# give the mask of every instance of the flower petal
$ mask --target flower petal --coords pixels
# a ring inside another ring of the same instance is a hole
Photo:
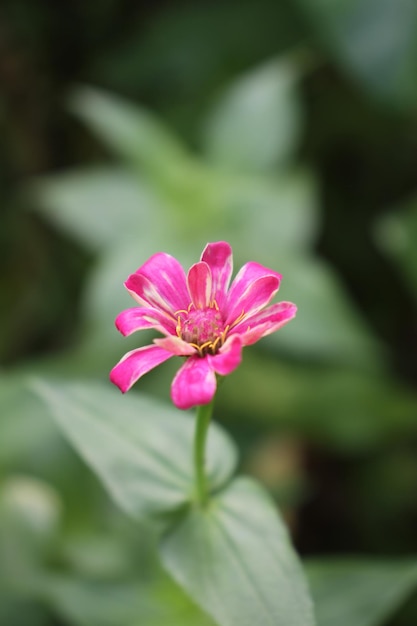
[[[199,262],[190,267],[187,277],[187,283],[192,302],[196,309],[204,309],[209,307],[211,298],[212,288],[212,280],[211,271],[207,263],[203,262]]]
[[[233,259],[231,246],[226,242],[221,241],[207,244],[202,254],[201,260],[207,263],[211,270],[212,278],[212,290],[211,299],[216,301],[221,310],[226,301],[227,291],[232,273],[233,269]]]
[[[127,336],[137,331],[144,329],[153,328],[158,330],[163,333],[167,332],[171,334],[175,334],[176,324],[175,320],[162,312],[152,308],[134,307],[123,311],[116,317],[115,324],[122,335]]]
[[[270,306],[254,315],[245,319],[233,328],[230,332],[232,337],[239,335],[244,346],[249,345],[254,343],[263,337],[276,331],[296,316],[297,306],[290,302],[280,302]]]
[[[170,352],[175,355],[180,356],[191,356],[196,354],[196,348],[186,342],[178,336],[169,336],[166,337],[154,339],[154,344]]]
[[[207,357],[212,368],[216,373],[224,376],[229,374],[233,371],[240,365],[242,358],[242,351],[243,345],[241,339],[238,335],[234,335],[229,337],[217,354],[213,356],[209,355]]]
[[[269,303],[269,302],[278,290],[282,276],[276,272],[254,262],[250,262],[243,266],[232,283],[228,296],[226,306],[227,317],[226,324],[233,324],[239,316],[244,312],[246,316],[253,315]]]
[[[136,381],[142,376],[160,364],[172,357],[172,353],[168,352],[162,348],[155,345],[151,345],[136,349],[126,353],[116,366],[110,371],[110,380],[124,393],[129,390]]]
[[[216,390],[216,377],[214,372],[211,368],[207,358],[197,356],[189,358],[177,373],[173,381],[171,388],[171,397],[174,404],[181,409],[188,409],[195,406],[208,404],[212,400]]]
[[[185,273],[180,263],[173,257],[165,253],[157,253],[142,265],[134,274],[130,275],[125,284],[126,287],[134,298],[140,304],[150,305],[173,314],[177,311],[183,309],[187,309],[190,301],[186,281]]]

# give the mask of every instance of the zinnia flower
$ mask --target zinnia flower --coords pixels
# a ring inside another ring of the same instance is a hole
[[[281,302],[267,306],[279,288],[281,275],[255,262],[249,262],[242,267],[229,288],[232,271],[232,250],[227,242],[208,243],[199,261],[190,268],[187,275],[179,262],[167,253],[156,253],[126,280],[125,286],[139,306],[122,311],[115,320],[116,327],[125,337],[138,330],[154,328],[165,336],[154,340],[153,344],[129,351],[111,371],[110,380],[125,393],[139,378],[174,355],[185,357],[185,362],[174,378],[171,389],[172,401],[180,410],[210,403],[216,391],[216,374],[224,376],[236,369],[241,361],[243,347],[254,343],[263,337],[279,329],[296,315],[296,306],[289,302]]]

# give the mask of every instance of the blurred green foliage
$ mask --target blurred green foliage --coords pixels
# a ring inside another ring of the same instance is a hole
[[[417,151],[417,7],[406,0],[313,1],[307,0],[136,4],[125,0],[53,5],[45,1],[7,0],[2,6],[0,123],[2,127],[0,241],[0,356],[3,367],[0,383],[0,624],[6,626],[98,625],[201,626],[211,623],[159,569],[154,535],[146,526],[139,528],[115,510],[89,470],[65,442],[28,386],[30,376],[104,381],[110,368],[125,351],[146,342],[144,335],[121,339],[112,325],[116,313],[132,304],[121,283],[151,254],[161,249],[175,255],[187,266],[195,261],[207,241],[226,238],[233,245],[236,267],[252,258],[283,273],[281,299],[296,301],[300,313],[289,326],[247,351],[242,366],[220,389],[215,415],[239,442],[242,469],[266,482],[287,517],[296,545],[304,556],[314,556],[308,567],[319,625],[412,626],[416,623],[417,485],[417,316],[417,177],[415,167]],[[175,364],[169,363],[139,383],[134,393],[167,398]]]

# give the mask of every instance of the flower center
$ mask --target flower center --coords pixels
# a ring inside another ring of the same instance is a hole
[[[224,342],[228,328],[224,328],[223,320],[220,311],[216,308],[208,308],[204,309],[192,309],[189,311],[178,311],[177,335],[185,341],[196,348],[200,356],[204,356],[207,354],[215,355]]]

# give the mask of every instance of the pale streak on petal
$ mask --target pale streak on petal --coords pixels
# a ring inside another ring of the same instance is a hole
[[[114,384],[124,393],[130,389],[135,382],[145,374],[173,356],[171,353],[155,345],[150,345],[126,353],[123,357],[110,372],[110,381]]]
[[[122,311],[116,318],[115,323],[116,327],[123,336],[128,336],[134,332],[145,329],[153,328],[164,334],[169,333],[175,333],[176,324],[176,320],[160,311],[154,309],[139,307],[135,307]]]
[[[240,293],[238,297],[230,299],[230,305],[228,306],[226,324],[233,325],[240,316],[244,314],[246,318],[255,314],[267,305],[277,292],[279,287],[279,279],[273,275],[266,275],[246,285],[246,289]]]
[[[165,253],[157,253],[151,257],[133,274],[127,280],[125,285],[133,297],[141,304],[149,304],[173,313],[178,310],[187,308],[189,304],[189,298],[185,273],[180,263],[173,257]]]
[[[187,277],[187,283],[191,299],[193,304],[196,309],[204,309],[209,307],[211,298],[212,288],[212,279],[210,267],[204,262],[199,262],[190,267]]]
[[[154,344],[170,352],[174,355],[179,356],[191,356],[196,354],[196,348],[186,342],[178,336],[171,336],[167,337],[154,339]]]
[[[233,258],[231,246],[227,242],[221,241],[220,242],[208,243],[202,254],[201,259],[209,265],[212,275],[212,290],[211,299],[216,301],[220,309],[222,309],[226,301],[229,284],[233,269]]]
[[[264,310],[244,320],[234,327],[231,332],[231,336],[239,335],[244,346],[253,344],[263,337],[268,335],[278,330],[296,316],[297,309],[296,305],[290,302],[283,301],[272,305],[268,307]]]
[[[185,410],[200,405],[204,405],[210,403],[213,398],[216,391],[216,377],[214,372],[210,366],[207,358],[196,356],[188,359],[177,373],[172,383],[171,390],[171,397],[174,404],[179,408]]]
[[[226,306],[226,311],[227,323],[233,323],[243,310],[245,314],[252,314],[256,312],[253,308],[259,309],[266,305],[278,290],[282,275],[255,262],[249,262],[242,267],[236,276],[229,291]],[[260,294],[256,294],[257,289],[266,292],[263,294],[264,302],[262,306],[261,302]]]

